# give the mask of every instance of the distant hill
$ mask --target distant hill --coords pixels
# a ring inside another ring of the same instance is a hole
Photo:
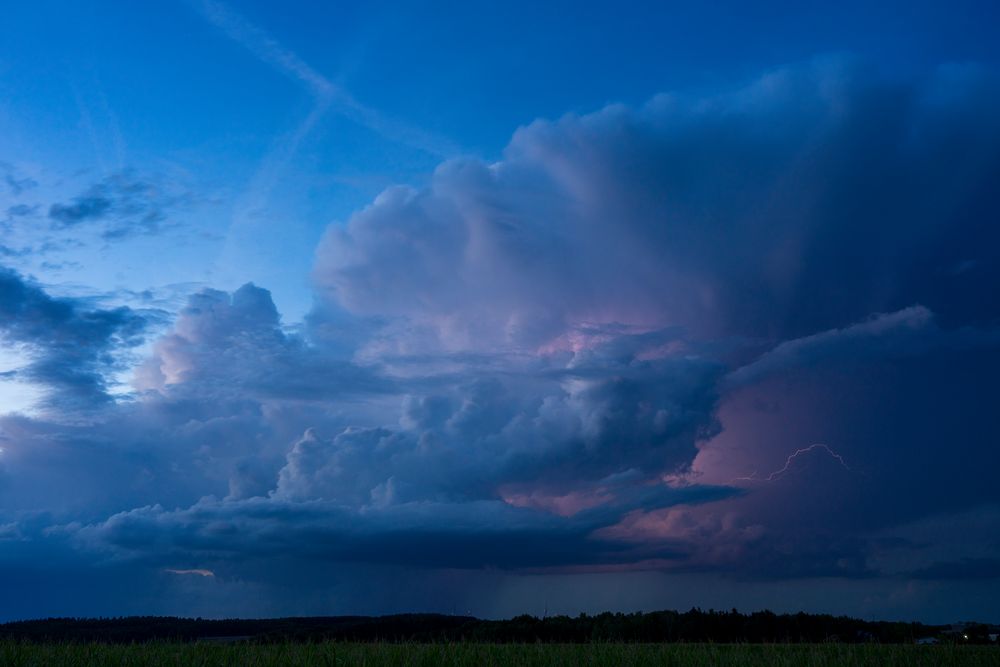
[[[610,613],[572,617],[556,616],[541,619],[527,615],[499,621],[435,614],[406,614],[375,617],[355,616],[212,620],[168,617],[60,618],[12,622],[0,625],[0,640],[127,643],[157,640],[198,641],[306,642],[328,640],[352,641],[429,642],[460,641],[491,642],[560,642],[575,643],[593,641],[642,642],[748,642],[752,643],[849,642],[911,643],[927,636],[960,641],[980,641],[979,632],[967,639],[951,626],[932,626],[916,623],[873,621],[813,614],[775,614],[768,611],[749,613],[691,610],[687,612],[665,611],[632,614]]]

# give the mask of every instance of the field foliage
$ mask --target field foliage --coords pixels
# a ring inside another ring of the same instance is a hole
[[[414,644],[398,643],[286,643],[264,644],[240,643],[222,645],[205,642],[185,643],[104,644],[40,643],[5,641],[0,642],[0,665],[7,667],[78,666],[189,666],[274,667],[290,665],[392,667],[452,666],[456,667],[627,666],[841,666],[994,666],[1000,664],[1000,649],[993,646],[936,646],[849,644],[636,644],[612,643],[568,644],[485,644],[463,643]]]

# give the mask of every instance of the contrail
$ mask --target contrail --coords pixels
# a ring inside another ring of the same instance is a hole
[[[356,100],[348,91],[331,81],[260,28],[218,0],[201,0],[194,2],[194,6],[205,19],[218,28],[228,37],[245,48],[260,60],[302,84],[317,99],[317,110],[332,104],[339,113],[389,139],[442,158],[452,156],[460,152],[457,146],[448,140],[389,118]]]
[[[75,83],[71,82],[71,88],[80,118],[81,124],[85,130],[93,151],[99,169],[102,175],[106,177],[110,174],[107,163],[104,158],[104,152],[101,146],[96,128],[89,108]]]
[[[306,63],[293,52],[285,48],[271,37],[266,32],[220,2],[212,0],[203,0],[195,5],[204,18],[224,32],[228,37],[246,48],[259,59],[301,82],[318,98],[327,98],[339,95],[345,97],[347,102],[354,102],[345,93]]]
[[[281,176],[293,159],[301,143],[335,100],[342,108],[353,109],[357,104],[351,97],[304,61],[296,54],[284,47],[261,29],[222,3],[213,0],[191,2],[203,18],[223,32],[228,38],[244,47],[254,56],[305,87],[315,99],[315,106],[290,136],[284,138],[266,155],[251,183],[247,194],[236,206],[234,224],[241,225],[253,210],[263,207]]]
[[[842,456],[833,450],[828,445],[821,443],[817,443],[797,450],[788,456],[782,468],[771,473],[766,477],[758,479],[756,471],[749,476],[739,477],[733,479],[732,481],[761,481],[768,482],[773,481],[779,478],[787,472],[795,459],[801,455],[819,449],[826,451],[828,455],[837,460],[844,469],[851,471],[851,469],[846,463]]]
[[[387,117],[356,100],[349,92],[326,77],[251,21],[218,0],[189,0],[189,4],[209,23],[216,27],[228,38],[243,47],[258,59],[304,87],[315,100],[312,110],[290,134],[280,137],[264,157],[243,196],[235,202],[231,224],[216,263],[225,271],[236,262],[234,258],[239,252],[239,238],[252,236],[253,217],[265,208],[273,191],[293,161],[302,143],[327,112],[332,110],[387,139],[441,158],[446,158],[461,153],[456,145],[449,141]]]
[[[126,162],[126,151],[125,140],[118,123],[117,116],[111,107],[97,72],[93,71],[87,73],[88,81],[83,81],[91,101],[96,100],[97,114],[100,124],[95,122],[94,107],[88,103],[79,85],[84,75],[75,67],[68,71],[69,84],[80,118],[80,123],[90,141],[98,168],[103,177],[124,171]],[[113,159],[109,159],[104,149],[104,144],[110,144]]]

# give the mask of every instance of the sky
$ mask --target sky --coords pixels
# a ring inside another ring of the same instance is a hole
[[[340,3],[165,0],[135,3],[43,1],[6,6],[0,28],[0,619],[146,614],[215,617],[443,612],[482,616],[701,608],[821,612],[929,622],[1000,621],[1000,390],[1000,51],[992,2],[692,3]]]

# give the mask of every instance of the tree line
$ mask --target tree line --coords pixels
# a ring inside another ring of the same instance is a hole
[[[0,625],[0,639],[40,642],[100,642],[195,641],[199,640],[272,642],[355,641],[426,642],[682,642],[802,643],[845,642],[913,643],[918,638],[934,636],[961,641],[978,641],[980,633],[965,639],[947,627],[903,622],[869,621],[843,616],[801,613],[784,615],[766,611],[747,613],[694,609],[686,612],[666,611],[643,613],[604,613],[593,615],[536,617],[524,615],[506,620],[484,620],[471,617],[433,614],[406,614],[375,617],[354,616],[216,620],[168,617],[58,618],[11,622]]]

